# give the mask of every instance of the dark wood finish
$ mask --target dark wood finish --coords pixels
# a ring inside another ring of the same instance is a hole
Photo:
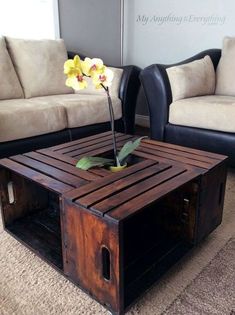
[[[91,214],[82,208],[78,207],[69,201],[64,200],[65,204],[64,207],[65,211],[64,216],[64,232],[66,236],[66,242],[64,243],[65,251],[64,270],[65,274],[71,278],[83,288],[103,304],[117,313],[119,312],[121,300],[120,295],[120,264],[119,249],[120,243],[118,230],[118,226],[115,224],[108,224],[101,218]],[[106,280],[103,276],[102,252],[102,248],[107,248],[110,254],[110,265],[111,269],[110,274],[110,279]]]
[[[226,179],[226,160],[225,156],[146,139],[141,140],[141,144],[133,154],[129,167],[118,173],[112,173],[107,169],[96,168],[88,171],[78,170],[75,166],[79,158],[88,155],[112,156],[112,138],[110,132],[101,134],[62,144],[49,148],[14,156],[0,160],[0,189],[2,204],[2,213],[5,229],[105,306],[114,314],[122,314],[173,264],[194,245],[204,238],[221,223]],[[117,133],[117,145],[119,149],[126,141],[136,139],[132,136]],[[8,188],[10,182],[13,186],[13,200],[10,204]]]

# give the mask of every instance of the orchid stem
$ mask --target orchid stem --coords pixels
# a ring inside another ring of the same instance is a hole
[[[120,162],[118,158],[117,152],[116,137],[115,132],[114,117],[114,113],[113,109],[112,102],[109,91],[109,88],[102,85],[102,86],[105,90],[107,94],[109,108],[109,112],[110,116],[111,127],[113,142],[113,148],[114,154],[116,165],[117,167],[121,166]]]

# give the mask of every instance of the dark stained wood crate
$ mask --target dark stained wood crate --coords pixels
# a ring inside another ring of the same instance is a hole
[[[225,156],[146,139],[142,140],[140,146],[132,155],[129,161],[129,167],[118,173],[112,173],[106,169],[93,169],[85,172],[74,167],[78,160],[86,155],[112,157],[112,137],[109,132],[70,142],[52,147],[7,158],[0,160],[0,188],[3,220],[6,230],[95,298],[115,314],[121,314],[176,261],[195,244],[205,237],[221,223],[226,179],[226,160]],[[117,133],[117,144],[119,148],[126,142],[137,137]]]
[[[121,313],[131,305],[148,287],[154,283],[161,273],[178,259],[184,252],[190,248],[194,240],[195,226],[198,195],[198,183],[199,175],[194,171],[181,167],[149,160],[146,160],[122,172],[108,176],[63,195],[63,200],[64,262],[64,273],[72,279],[103,304],[117,314]],[[160,267],[164,263],[164,268]]]

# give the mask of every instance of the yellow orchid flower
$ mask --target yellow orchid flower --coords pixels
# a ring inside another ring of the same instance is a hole
[[[92,76],[97,72],[103,73],[105,67],[102,60],[98,58],[92,58],[94,59],[86,58],[85,59],[85,60],[81,62],[82,72],[87,76]]]
[[[84,75],[77,75],[79,76],[74,76],[68,77],[65,84],[66,84],[66,86],[73,88],[75,90],[81,90],[86,88],[87,87],[87,83],[83,76]]]
[[[102,88],[102,84],[106,88],[111,86],[112,82],[114,76],[113,71],[108,68],[105,67],[102,73],[96,72],[93,75],[93,84],[95,85],[96,89]]]
[[[75,59],[68,59],[64,64],[64,74],[65,74],[69,77],[74,77],[82,75],[81,61],[79,56],[77,55],[73,58]]]

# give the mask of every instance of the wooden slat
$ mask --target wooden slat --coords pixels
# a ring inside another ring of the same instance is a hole
[[[213,165],[219,161],[217,160],[216,159],[201,155],[189,153],[182,150],[178,150],[171,148],[166,147],[157,145],[158,144],[149,144],[149,142],[147,141],[142,141],[141,144],[142,147],[144,147],[156,150],[156,152],[160,152],[165,154],[165,153],[178,156],[192,159],[196,161],[205,162],[210,164]]]
[[[97,176],[103,177],[108,176],[106,175],[110,174],[110,171],[107,169],[100,167],[102,168],[97,167],[96,168],[92,168],[87,171],[90,172],[92,174],[99,175]]]
[[[98,156],[103,155],[107,152],[112,152],[113,148],[112,142],[111,144],[104,147],[99,148],[95,150],[84,153],[84,154],[73,156],[73,158],[80,159],[85,156]],[[117,142],[117,148],[119,149],[128,141],[126,140],[124,141]],[[129,140],[133,139],[133,140],[137,138],[132,138]]]
[[[23,165],[16,162],[12,160],[4,158],[5,159],[1,159],[0,164],[1,165],[23,176],[28,179],[32,180],[41,185],[51,190],[61,194],[69,191],[75,188],[71,185],[66,184],[58,180],[52,178]]]
[[[82,143],[95,139],[99,137],[101,138],[106,136],[112,133],[110,132],[112,131],[108,131],[103,133],[97,134],[83,138],[71,141],[61,144],[50,147],[51,150],[55,151],[68,147],[73,146],[75,144]]]
[[[32,159],[26,156],[21,155],[18,155],[11,157],[11,161],[12,160],[35,170],[39,172],[50,176],[66,184],[72,185],[74,187],[78,187],[82,186],[88,182],[83,179],[79,178],[69,173],[67,173],[49,165]]]
[[[135,150],[138,152],[142,152],[146,153],[146,152],[158,157],[164,158],[166,162],[167,161],[176,161],[181,163],[185,165],[186,164],[202,168],[209,169],[211,168],[211,164],[204,162],[197,161],[193,160],[193,156],[191,160],[190,158],[178,157],[178,156],[166,153],[162,153],[156,150],[147,148],[146,147],[142,147],[142,145],[141,145]]]
[[[75,201],[78,203],[82,205],[82,206],[89,207],[96,203],[100,202],[101,200],[106,199],[119,192],[122,190],[134,185],[148,178],[163,171],[170,168],[172,166],[165,164],[156,164],[152,166],[151,166],[136,173],[132,174],[129,176],[118,180],[114,183],[108,184],[108,185],[97,190]]]
[[[74,164],[75,166],[78,160],[75,158],[70,157],[66,155],[61,154],[57,152],[55,152],[49,149],[41,149],[36,151],[38,152],[45,155],[56,159],[67,163],[74,166]]]
[[[44,155],[37,152],[30,152],[23,155],[44,163],[55,167],[61,170],[65,171],[78,177],[83,179],[91,181],[97,179],[97,176],[83,170],[76,168],[75,165],[68,164],[59,160]]]
[[[173,167],[165,171],[155,175],[134,185],[129,188],[122,191],[100,202],[93,205],[90,209],[95,212],[103,215],[109,211],[130,200],[137,196],[142,194],[167,181],[169,181],[173,178],[187,171],[184,168]]]
[[[94,145],[98,145],[105,146],[103,145],[107,142],[109,144],[111,140],[112,143],[112,136],[113,135],[109,134],[104,137],[96,137],[95,139],[80,143],[76,143],[68,147],[62,148],[59,150],[56,151],[63,154],[78,150],[84,149]],[[118,133],[117,135],[116,133],[116,139],[118,140],[123,139],[127,139],[131,137],[130,135],[126,135]]]
[[[75,158],[67,156],[68,155],[61,154],[57,152],[52,151],[49,149],[42,149],[37,151],[38,152],[45,155],[64,162],[74,166],[76,165],[79,159],[83,157],[84,156],[76,158]],[[94,179],[94,176],[96,176],[96,178],[104,177],[106,173],[107,176],[107,171],[105,170],[94,169],[92,170],[86,171],[82,171],[84,175],[83,175],[85,179],[90,180],[91,180],[91,175]],[[94,180],[93,178],[92,180]]]
[[[133,174],[148,167],[152,165],[157,164],[157,162],[149,160],[144,161],[136,164],[127,168],[120,172],[116,173],[112,173],[104,178],[97,179],[96,181],[78,189],[75,189],[64,196],[68,199],[73,200],[74,200],[79,198],[83,196],[107,185],[113,183],[118,180],[122,178],[126,177],[131,174]]]
[[[169,143],[163,142],[158,141],[149,139],[144,139],[143,142],[168,148],[170,148],[181,151],[187,152],[192,154],[205,156],[209,157],[213,159],[217,159],[217,160],[221,161],[226,159],[226,156],[219,154],[205,151],[191,148]]]
[[[105,141],[96,143],[89,146],[89,145],[83,148],[78,148],[75,150],[70,151],[72,152],[66,152],[66,155],[73,157],[79,156],[90,155],[90,154],[94,155],[93,152],[94,151],[97,149],[101,149],[107,146],[109,146],[113,147],[113,143],[111,138],[110,140]],[[116,141],[117,145],[121,143],[125,143],[129,140],[133,139],[133,136],[125,135],[124,136],[117,138]]]
[[[197,178],[197,174],[192,171],[187,171],[172,179],[155,187],[136,197],[130,200],[109,212],[105,215],[108,217],[115,220],[121,220],[131,216],[138,211],[150,205],[157,200],[192,180]]]
[[[134,153],[137,157],[145,158],[151,160],[164,163],[169,162],[171,162],[171,164],[176,166],[180,166],[182,167],[182,163],[175,161],[170,161],[164,158],[147,153],[135,150]],[[207,172],[207,169],[205,169],[193,166],[194,165],[184,164],[183,165],[189,170],[193,170],[197,173],[199,174],[203,174]]]

